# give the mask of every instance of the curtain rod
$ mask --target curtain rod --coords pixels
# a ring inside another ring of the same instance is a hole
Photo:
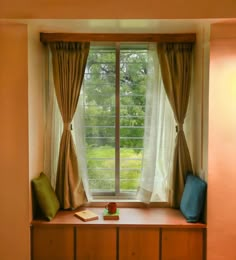
[[[196,34],[194,33],[167,34],[136,34],[124,33],[120,34],[90,33],[48,33],[40,32],[40,41],[43,43],[56,42],[60,41],[63,42],[185,42],[194,43],[196,40]]]

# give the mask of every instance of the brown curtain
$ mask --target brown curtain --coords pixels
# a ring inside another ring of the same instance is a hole
[[[164,86],[174,114],[177,125],[176,128],[177,133],[176,140],[176,144],[174,153],[172,181],[172,191],[170,194],[170,203],[172,207],[179,208],[183,192],[186,174],[187,171],[192,171],[192,164],[183,128],[184,121],[187,109],[190,91],[192,56],[193,43],[160,43],[157,47],[158,54]]]
[[[57,100],[63,121],[64,127],[61,139],[57,171],[56,189],[56,193],[60,202],[60,206],[65,209],[78,207],[86,201],[86,197],[83,186],[82,180],[79,173],[77,157],[71,131],[71,124],[78,102],[86,65],[87,58],[89,50],[89,43],[54,42],[50,44],[52,54],[53,74],[55,89]]]

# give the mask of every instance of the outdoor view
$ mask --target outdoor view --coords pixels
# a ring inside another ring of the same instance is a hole
[[[121,46],[117,52],[115,46],[98,47],[92,46],[89,55],[84,79],[83,94],[83,103],[85,118],[86,148],[87,164],[90,188],[95,193],[110,193],[114,195],[136,191],[139,183],[142,164],[144,126],[145,99],[145,95],[147,72],[147,51],[144,47],[138,46]],[[116,68],[116,59],[119,59],[119,66]],[[115,84],[117,79],[120,84]]]

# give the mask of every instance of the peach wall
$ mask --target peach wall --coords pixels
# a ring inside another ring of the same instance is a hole
[[[209,144],[208,163],[209,167],[208,176],[208,217],[207,260],[236,260],[236,254],[235,246],[236,236],[236,203],[235,199],[236,193],[236,104],[236,24],[216,24],[212,26],[210,50],[210,78],[209,101]]]
[[[43,91],[45,82],[44,73],[44,55],[43,46],[39,39],[39,30],[32,25],[28,25],[28,82],[29,86],[28,91],[28,102],[29,110],[28,108],[29,120],[29,178],[30,180],[38,175],[43,169],[43,151],[44,139],[43,135],[44,127],[43,116],[44,112],[43,107]],[[30,221],[32,218],[32,212],[31,193],[30,189],[30,196],[29,211]]]
[[[187,114],[188,119],[192,122],[188,130],[190,133],[191,138],[192,139],[188,140],[188,132],[185,131],[191,155],[192,161],[193,170],[199,174],[203,179],[207,179],[207,161],[208,127],[208,92],[209,86],[208,82],[209,66],[209,31],[210,25],[205,26],[199,26],[198,30],[196,31],[197,41],[195,45],[195,55],[194,59],[193,82],[191,88],[191,94],[189,104],[189,110]],[[187,119],[185,123],[187,123]]]
[[[0,24],[0,126],[0,173],[1,177],[0,188],[1,207],[0,214],[0,259],[9,260],[15,259],[20,260],[25,260],[29,259],[30,246],[29,239],[29,173],[28,130],[28,84],[27,51],[27,26],[23,25],[8,25]]]
[[[201,18],[231,18],[236,17],[236,2],[233,0],[207,0],[209,1],[201,0],[164,0],[148,0],[144,1],[128,0],[99,0],[89,0],[85,1],[79,0],[36,0],[32,1],[28,0],[1,0],[0,5],[0,18],[32,18],[73,19],[129,19],[156,19]]]

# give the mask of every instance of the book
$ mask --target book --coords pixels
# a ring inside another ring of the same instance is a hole
[[[119,209],[117,209],[116,213],[110,214],[112,213],[109,213],[107,209],[104,209],[103,215],[103,219],[106,220],[119,220]]]
[[[79,211],[74,214],[77,217],[82,220],[86,222],[89,221],[96,220],[98,219],[98,215],[95,213],[89,210],[81,210],[83,211]]]

